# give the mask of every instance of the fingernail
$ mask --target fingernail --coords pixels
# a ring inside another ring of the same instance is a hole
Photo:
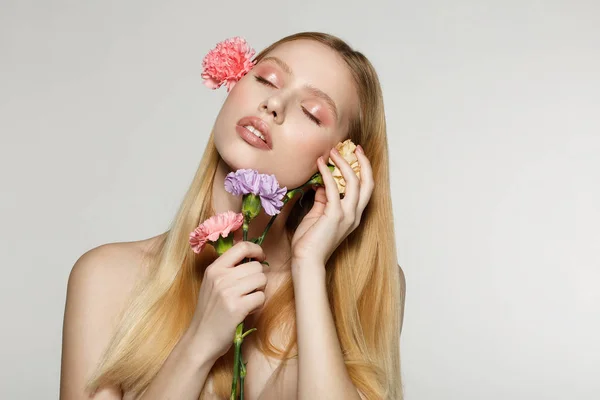
[[[363,154],[364,154],[364,150],[361,145],[357,145],[357,150]]]
[[[335,154],[339,155],[339,151],[335,148],[332,149],[332,150],[334,154]]]

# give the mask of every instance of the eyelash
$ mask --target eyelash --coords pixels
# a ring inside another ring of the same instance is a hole
[[[314,122],[319,126],[321,125],[321,121],[308,112],[303,106],[302,109],[306,116]],[[266,85],[273,87],[277,87],[274,85],[269,81],[259,76],[255,76],[256,81],[257,81],[265,85]]]

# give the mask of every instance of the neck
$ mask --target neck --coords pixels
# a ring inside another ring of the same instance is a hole
[[[289,257],[291,253],[291,246],[287,236],[285,225],[295,199],[293,199],[284,206],[271,226],[262,245],[269,263],[271,267],[270,271],[273,272],[286,268],[286,261]],[[221,159],[219,159],[212,190],[213,190],[213,207],[216,214],[230,210],[237,212],[241,212],[242,202],[242,197],[233,195],[227,192],[224,187],[224,182],[227,174],[232,171],[226,163]],[[272,217],[261,210],[258,216],[250,222],[248,233],[248,239],[257,238],[263,233],[264,229]],[[242,231],[240,228],[234,235],[236,242],[242,239]]]

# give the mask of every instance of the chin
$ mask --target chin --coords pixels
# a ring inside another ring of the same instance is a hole
[[[252,152],[252,149],[244,148],[245,144],[233,143],[229,143],[222,149],[217,146],[217,150],[225,163],[233,171],[240,169],[252,169],[259,170],[259,172],[263,173],[260,161],[255,153]]]

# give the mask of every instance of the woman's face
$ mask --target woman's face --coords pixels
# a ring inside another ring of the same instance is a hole
[[[309,40],[298,40],[282,44],[272,51],[234,86],[223,105],[215,123],[214,130],[216,148],[227,165],[233,170],[244,168],[256,169],[260,173],[275,174],[281,186],[290,189],[305,183],[317,170],[316,159],[322,155],[327,162],[330,149],[347,137],[349,122],[358,108],[357,95],[351,74],[341,57],[325,45]],[[266,143],[244,127],[252,124],[267,132]]]

